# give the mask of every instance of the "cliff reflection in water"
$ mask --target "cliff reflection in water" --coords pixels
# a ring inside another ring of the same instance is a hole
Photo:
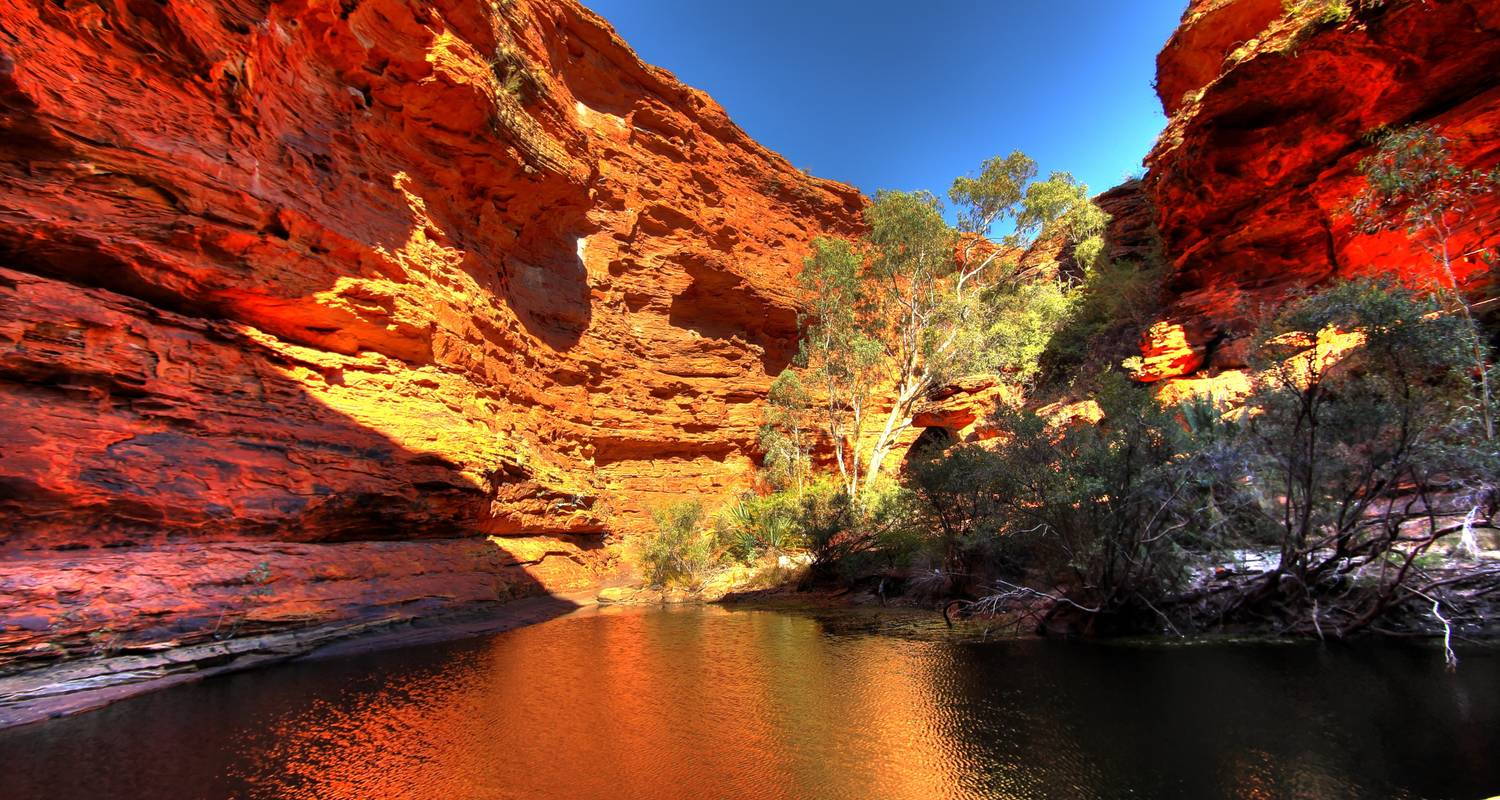
[[[1044,642],[959,643],[942,636],[888,635],[892,617],[692,608],[586,613],[476,641],[294,665],[168,691],[75,718],[0,733],[0,797],[583,798],[1053,798],[1122,797],[1245,798],[1480,797],[1500,787],[1500,661],[1495,651],[1470,653],[1457,676],[1443,673],[1438,655],[1424,649],[1249,645],[1131,646]]]
[[[414,787],[449,797],[826,797],[963,797],[964,749],[951,740],[958,727],[943,697],[944,648],[894,639],[850,640],[820,635],[820,624],[809,616],[705,610],[657,613],[626,610],[557,623],[570,629],[565,636],[554,625],[518,631],[444,664],[393,677],[375,692],[358,691],[285,717],[273,727],[271,751],[247,758],[239,777],[266,797],[407,797]]]

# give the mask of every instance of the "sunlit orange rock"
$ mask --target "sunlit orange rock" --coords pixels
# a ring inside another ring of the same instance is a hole
[[[1372,151],[1372,132],[1417,123],[1439,125],[1462,164],[1488,169],[1500,160],[1500,4],[1490,0],[1350,2],[1354,14],[1344,22],[1320,21],[1317,3],[1302,4],[1303,13],[1288,13],[1278,0],[1194,0],[1158,61],[1158,92],[1171,121],[1148,159],[1147,191],[1155,206],[1170,269],[1163,322],[1184,329],[1188,349],[1204,351],[1205,363],[1218,363],[1217,351],[1243,337],[1261,312],[1296,291],[1342,276],[1388,273],[1420,286],[1446,280],[1428,253],[1402,233],[1360,235],[1346,209],[1362,186],[1357,164]],[[1456,253],[1500,244],[1500,194],[1492,194],[1454,238]],[[1457,265],[1459,276],[1475,294],[1486,294],[1483,262],[1473,256]]]
[[[1201,375],[1162,382],[1157,389],[1157,399],[1162,406],[1170,408],[1198,398],[1208,399],[1221,409],[1237,407],[1252,391],[1251,374],[1245,370],[1227,370],[1210,375]]]
[[[1001,403],[1012,404],[1018,399],[1018,392],[1012,383],[993,375],[977,375],[962,378],[933,392],[928,399],[914,410],[911,425],[917,428],[942,428],[954,435],[957,440],[980,440],[994,437],[994,429],[985,422]]]
[[[1313,333],[1294,331],[1270,339],[1268,343],[1298,350],[1278,366],[1261,373],[1245,369],[1231,369],[1165,381],[1158,386],[1156,393],[1159,402],[1166,408],[1197,399],[1208,400],[1221,410],[1238,410],[1258,384],[1306,386],[1311,376],[1323,373],[1336,365],[1365,343],[1365,334],[1360,331],[1342,331],[1330,326]]]
[[[1259,45],[1258,37],[1274,22],[1286,14],[1284,0],[1191,0],[1179,26],[1158,56],[1157,93],[1169,117],[1176,114],[1183,106],[1192,102],[1192,95],[1219,77],[1231,56],[1239,58]]]
[[[1144,382],[1153,382],[1184,375],[1194,372],[1204,363],[1203,348],[1190,343],[1183,325],[1162,321],[1154,324],[1142,335],[1141,351],[1142,357],[1138,366],[1131,372],[1135,379]]]
[[[1056,430],[1082,425],[1096,425],[1104,419],[1104,413],[1097,401],[1092,399],[1070,401],[1064,400],[1044,405],[1036,409],[1036,414],[1044,420],[1049,428]]]
[[[650,509],[686,495],[709,498],[743,487],[752,469],[761,399],[796,348],[795,270],[816,234],[856,234],[865,200],[851,188],[809,177],[747,137],[708,96],[641,62],[603,21],[571,0],[290,2],[52,3],[0,0],[0,503],[0,659],[71,625],[45,588],[64,574],[94,575],[88,588],[161,626],[203,622],[224,601],[204,586],[232,578],[239,565],[210,566],[217,578],[195,583],[196,565],[227,548],[264,547],[284,590],[308,571],[342,563],[358,602],[308,600],[307,615],[323,619],[399,602],[463,603],[495,581],[539,592],[552,584],[518,553],[538,548],[594,569],[607,567],[605,541],[645,529]],[[394,580],[360,549],[379,542],[403,543],[397,559],[426,578]],[[449,554],[498,534],[496,566],[471,569]],[[321,547],[280,565],[288,541]],[[150,580],[130,578],[129,563],[149,565]],[[302,613],[267,611],[290,624]],[[491,573],[472,581],[444,573]]]

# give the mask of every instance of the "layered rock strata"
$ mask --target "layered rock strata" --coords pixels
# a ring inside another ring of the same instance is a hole
[[[232,626],[321,624],[409,605],[458,604],[576,585],[607,567],[606,540],[644,529],[650,509],[687,494],[712,497],[742,485],[751,466],[760,399],[795,349],[797,302],[790,277],[816,234],[856,234],[864,201],[852,188],[808,177],[746,136],[709,97],[640,62],[605,22],[570,0],[350,0],[103,2],[0,1],[0,665],[72,651],[92,632],[117,649],[221,633]]]
[[[1451,140],[1454,157],[1464,165],[1488,170],[1500,162],[1500,2],[1489,0],[1360,0],[1299,3],[1289,12],[1279,0],[1195,0],[1158,60],[1158,90],[1171,122],[1148,158],[1146,189],[1156,209],[1170,269],[1163,320],[1147,335],[1145,381],[1243,367],[1243,337],[1259,312],[1294,292],[1338,277],[1386,273],[1420,284],[1444,279],[1429,253],[1403,232],[1361,235],[1347,206],[1364,185],[1357,171],[1380,131],[1415,124],[1434,125]],[[1500,245],[1500,194],[1482,200],[1452,240],[1456,253]],[[1456,265],[1460,277],[1475,295],[1490,295],[1486,265],[1475,255]]]

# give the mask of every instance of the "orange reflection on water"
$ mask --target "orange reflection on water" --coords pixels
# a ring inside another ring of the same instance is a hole
[[[258,796],[325,798],[580,798],[831,797],[962,798],[962,747],[948,738],[921,643],[892,640],[851,649],[841,639],[819,635],[816,620],[790,615],[705,611],[663,616],[626,610],[596,612],[513,632],[447,663],[401,676],[372,692],[325,701],[276,722],[275,744],[246,778]]]
[[[76,717],[0,733],[0,797],[117,798],[209,797],[490,799],[495,798],[897,798],[1239,798],[1480,797],[1500,783],[1492,758],[1500,739],[1500,654],[1475,650],[1454,675],[1428,649],[1222,644],[1165,645],[955,640],[935,617],[876,609],[807,613],[691,608],[579,613],[485,639],[299,664],[187,686]]]

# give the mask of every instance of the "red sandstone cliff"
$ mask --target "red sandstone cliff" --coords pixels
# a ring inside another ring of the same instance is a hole
[[[1155,205],[1170,269],[1166,316],[1146,344],[1148,380],[1240,364],[1234,342],[1259,307],[1331,277],[1390,271],[1418,281],[1434,272],[1431,259],[1403,234],[1359,235],[1344,208],[1361,187],[1356,166],[1370,152],[1372,131],[1418,123],[1439,125],[1463,163],[1488,168],[1500,160],[1500,3],[1495,0],[1348,0],[1353,15],[1341,22],[1319,20],[1320,2],[1303,3],[1303,13],[1287,13],[1280,0],[1194,0],[1158,60],[1158,90],[1171,122],[1148,159],[1147,191]],[[1462,236],[1465,247],[1500,244],[1500,195],[1493,196]],[[1487,292],[1476,263],[1467,264],[1472,292]]]
[[[794,350],[796,303],[789,278],[813,235],[855,233],[863,201],[852,189],[807,177],[745,137],[710,99],[639,61],[602,21],[569,0],[318,0],[0,1],[0,667],[16,660],[170,645],[293,626],[402,616],[589,583],[607,534],[641,530],[647,510],[685,493],[721,493],[745,480],[763,391]],[[1172,122],[1151,156],[1147,180],[1106,194],[1115,257],[1143,260],[1156,241],[1148,221],[1153,204],[1171,271],[1165,317],[1148,347],[1153,379],[1231,365],[1248,310],[1334,275],[1384,269],[1419,275],[1427,261],[1400,236],[1358,237],[1339,210],[1358,186],[1354,171],[1373,128],[1434,121],[1456,140],[1467,164],[1494,164],[1500,148],[1500,1],[1384,0],[1335,25],[1286,15],[1279,0],[1196,0],[1161,57],[1159,88]],[[1495,243],[1499,204],[1485,207],[1470,237]]]
[[[852,188],[808,177],[748,138],[709,97],[640,62],[605,22],[570,0],[216,0],[209,2],[0,0],[0,661],[74,647],[103,630],[114,644],[201,639],[230,617],[296,626],[582,584],[598,564],[601,535],[641,529],[649,509],[686,493],[716,495],[744,481],[764,390],[795,349],[796,301],[789,278],[815,234],[853,232],[864,201]]]

